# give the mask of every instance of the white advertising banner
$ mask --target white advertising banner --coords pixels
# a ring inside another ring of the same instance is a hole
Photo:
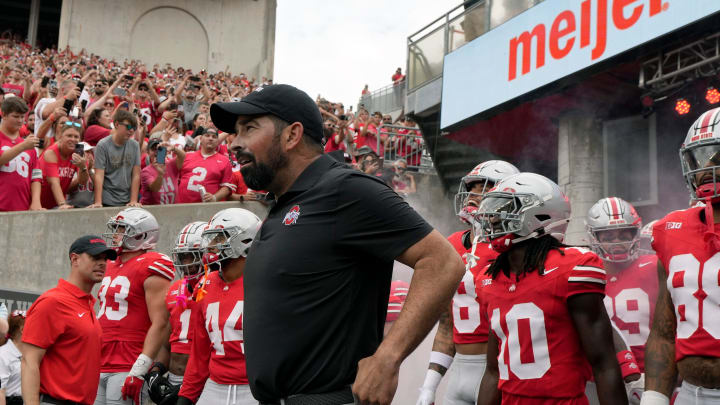
[[[445,57],[444,61],[441,127],[445,128],[584,69],[675,30],[720,11],[720,0],[545,0]]]

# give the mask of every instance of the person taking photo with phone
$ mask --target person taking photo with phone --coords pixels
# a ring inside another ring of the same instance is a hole
[[[152,138],[148,143],[148,154],[149,164],[141,172],[141,192],[142,196],[141,203],[145,205],[174,204],[176,199],[179,171],[182,167],[185,157],[185,152],[181,147],[164,142],[159,138]],[[171,154],[176,157],[171,159]]]
[[[40,200],[42,207],[48,209],[56,208],[61,209],[75,208],[66,201],[67,195],[77,189],[78,184],[86,184],[89,178],[84,153],[84,146],[80,142],[82,135],[82,124],[77,120],[66,117],[57,135],[57,142],[48,148],[39,160],[39,166],[43,172]]]

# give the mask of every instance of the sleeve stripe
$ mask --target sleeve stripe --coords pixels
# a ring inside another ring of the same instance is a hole
[[[596,267],[584,266],[576,266],[572,269],[578,271],[590,271],[599,273],[606,274],[606,271],[602,269]]]
[[[399,309],[388,309],[387,313],[399,313],[402,311]]]
[[[598,278],[590,277],[569,277],[568,280],[570,282],[589,282],[601,284],[606,284],[606,281],[602,279]]]
[[[235,185],[231,183],[221,183],[220,186],[223,187],[227,187],[232,191],[236,191],[237,188],[236,185]]]
[[[397,292],[392,295],[394,296],[407,296],[407,293],[405,292]]]
[[[148,266],[148,269],[152,270],[158,273],[162,276],[169,279],[169,280],[173,280],[174,278],[174,274],[173,272],[170,276],[169,271],[163,270],[161,270],[152,266]]]
[[[168,271],[169,272],[173,272],[174,274],[174,271],[163,264],[161,262],[155,261],[153,264],[163,269]]]

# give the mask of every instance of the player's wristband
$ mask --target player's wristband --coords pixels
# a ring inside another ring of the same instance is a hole
[[[430,363],[433,363],[449,369],[453,361],[453,357],[441,352],[432,351],[430,357]]]
[[[442,377],[440,373],[435,370],[429,369],[426,374],[426,377],[422,386],[422,388],[435,392],[440,384]]]
[[[638,366],[634,355],[630,350],[626,350],[617,353],[617,359],[621,369],[621,373],[623,379],[630,375],[640,373],[640,370]]]
[[[143,377],[149,370],[153,364],[153,360],[148,356],[142,353],[141,353],[136,360],[127,376]]]
[[[668,397],[663,394],[656,391],[645,391],[642,396],[641,400],[640,405],[669,405],[670,401]]]

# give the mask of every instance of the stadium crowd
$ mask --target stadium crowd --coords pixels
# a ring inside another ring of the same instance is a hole
[[[156,404],[332,404],[390,404],[396,391],[400,365],[439,320],[425,378],[416,405],[432,405],[442,378],[449,374],[444,404],[456,405],[719,404],[720,398],[719,268],[720,240],[720,108],[703,113],[691,127],[680,150],[683,174],[690,192],[691,206],[645,225],[632,204],[614,195],[599,199],[584,216],[589,246],[564,245],[572,204],[556,183],[540,174],[521,172],[511,163],[497,160],[481,162],[461,179],[455,198],[456,215],[466,227],[444,239],[392,190],[415,190],[409,170],[418,145],[407,145],[414,124],[406,117],[394,131],[392,117],[362,109],[354,116],[339,103],[312,99],[292,86],[276,85],[253,92],[254,81],[225,72],[212,75],[130,64],[119,67],[94,57],[65,53],[52,55],[57,85],[55,95],[11,61],[8,92],[17,91],[2,102],[2,171],[25,178],[22,182],[3,179],[13,192],[0,191],[0,202],[19,209],[70,208],[69,186],[93,188],[87,206],[123,206],[108,222],[104,237],[85,235],[69,246],[70,273],[24,312],[8,317],[8,341],[0,349],[0,384],[7,404],[143,404],[147,395]],[[161,224],[140,204],[256,199],[266,191],[248,189],[244,182],[277,195],[265,221],[241,207],[222,210],[209,219],[197,218],[179,231],[171,255],[154,251]],[[415,269],[410,286],[390,281],[394,259]],[[381,163],[388,154],[399,154],[391,180]],[[48,52],[37,63],[49,84]],[[99,309],[95,315],[92,287],[99,283]],[[4,49],[5,54],[32,53],[23,47]],[[407,184],[399,188],[394,179],[402,175]],[[35,55],[27,54],[26,65],[35,65]],[[25,119],[31,104],[35,121]]]
[[[59,209],[108,206],[143,205],[242,200],[265,200],[266,192],[246,188],[237,164],[227,150],[235,136],[218,130],[208,114],[212,103],[236,101],[263,85],[271,85],[273,80],[264,77],[260,79],[228,71],[211,73],[163,65],[146,66],[136,61],[115,62],[83,51],[75,54],[68,49],[60,52],[50,49],[41,52],[24,44],[5,41],[0,46],[1,107],[0,140],[0,176],[5,187],[0,190],[0,211]],[[390,116],[360,108],[357,114],[344,110],[344,105],[317,98],[325,121],[325,152],[342,151],[341,159],[363,171],[379,176],[401,194],[415,193],[415,178],[409,173],[420,165],[422,138],[414,122],[407,117],[394,122]]]

